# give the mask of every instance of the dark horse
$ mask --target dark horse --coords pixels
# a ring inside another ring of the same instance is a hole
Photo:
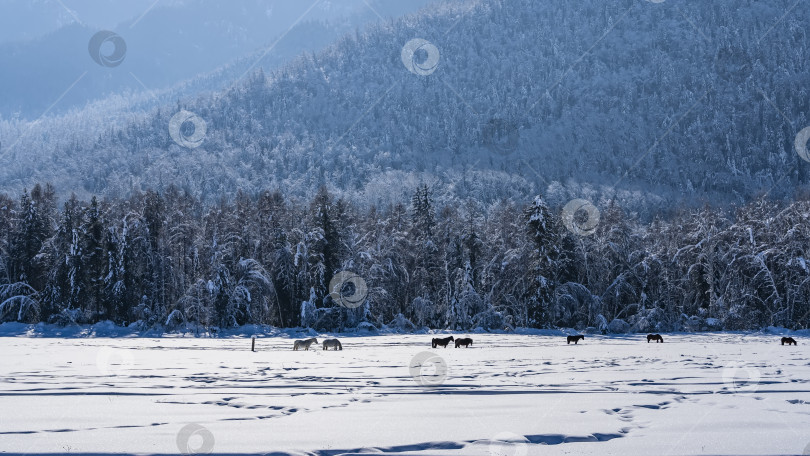
[[[576,344],[577,344],[579,340],[584,340],[585,336],[583,335],[576,335],[574,336],[567,336],[567,344],[569,344],[572,342]]]
[[[662,343],[664,342],[662,336],[659,334],[648,334],[647,336],[647,340],[648,344],[651,341],[656,341],[656,343]]]
[[[449,343],[449,342],[454,341],[454,336],[449,336],[451,337],[443,338],[433,338],[432,341],[432,348],[437,348],[437,346],[441,346],[445,348],[446,348]]]
[[[473,344],[473,340],[470,338],[460,338],[455,340],[455,347],[459,349],[459,346],[463,346],[468,349],[468,346]]]
[[[786,345],[784,344],[791,345],[797,345],[797,344],[796,340],[791,337],[782,337],[781,340],[781,345]]]

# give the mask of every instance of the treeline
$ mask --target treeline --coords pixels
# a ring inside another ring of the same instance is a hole
[[[684,210],[669,219],[642,223],[610,201],[597,202],[601,215],[594,234],[584,237],[567,230],[558,207],[549,207],[539,195],[525,207],[505,200],[483,209],[475,203],[437,207],[430,187],[421,184],[407,204],[362,208],[334,196],[323,186],[310,201],[290,200],[277,190],[251,195],[239,192],[234,200],[210,206],[172,186],[163,192],[137,192],[127,199],[79,201],[74,194],[62,204],[51,185],[37,186],[15,199],[0,194],[0,321],[84,324],[108,320],[120,325],[215,328],[254,324],[337,330],[360,326],[395,325],[402,328],[499,329],[515,327],[571,327],[613,331],[748,329],[772,325],[805,329],[810,321],[810,271],[804,253],[810,251],[810,199],[784,204],[761,198],[729,214],[710,208]],[[368,294],[358,308],[341,307],[329,295],[329,282],[339,271],[350,271],[365,279]]]

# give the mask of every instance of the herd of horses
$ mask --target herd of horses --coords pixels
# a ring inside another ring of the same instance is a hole
[[[466,348],[474,344],[472,338],[460,338],[456,339],[452,336],[444,338],[432,338],[432,347],[435,348],[439,346],[446,348],[451,341],[455,341],[455,347],[458,348],[462,346]],[[313,344],[318,344],[317,338],[312,338],[300,340],[295,340],[293,346],[293,351],[304,350],[309,350]],[[335,350],[342,350],[342,343],[337,339],[327,339],[323,341],[323,350],[328,350],[331,348]]]
[[[433,338],[431,344],[433,348],[441,347],[446,348],[450,342],[455,342],[455,348],[463,347],[467,348],[473,345],[473,340],[467,337],[455,339],[453,335],[445,338]],[[317,338],[311,338],[302,340],[296,340],[293,346],[293,350],[300,350],[298,349],[308,350],[314,344],[318,344]],[[327,350],[331,348],[335,350],[342,350],[342,343],[337,339],[326,339],[323,343],[323,350]],[[659,334],[647,334],[647,343],[654,341],[657,343],[664,343],[663,337]],[[581,340],[585,339],[585,335],[571,335],[567,336],[567,344],[574,343],[575,345]],[[791,337],[781,337],[781,345],[797,345],[796,340]]]
[[[648,334],[646,337],[648,343],[654,341],[657,343],[664,343],[663,337],[659,334]],[[567,344],[570,344],[572,342],[576,345],[579,340],[584,340],[585,336],[583,335],[568,335],[567,338]],[[781,337],[781,345],[797,345],[796,340],[791,337]]]

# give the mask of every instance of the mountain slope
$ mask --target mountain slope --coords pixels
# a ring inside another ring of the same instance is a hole
[[[321,53],[304,57],[269,76],[255,74],[233,89],[163,108],[95,138],[80,138],[63,127],[27,141],[29,155],[16,146],[4,158],[2,181],[9,190],[36,180],[52,180],[60,188],[112,194],[126,193],[133,187],[176,183],[212,201],[241,189],[251,192],[278,186],[290,194],[309,195],[322,183],[357,200],[376,204],[403,198],[419,180],[431,180],[445,197],[474,197],[483,202],[543,191],[554,201],[581,195],[595,200],[616,196],[633,208],[662,207],[674,201],[713,201],[719,204],[744,200],[762,192],[788,196],[808,183],[808,165],[793,152],[794,135],[807,124],[807,12],[787,0],[656,3],[625,0],[571,2],[483,1],[442,4],[359,35],[349,35]],[[206,121],[207,133],[202,146],[189,150],[172,141],[167,128],[170,118],[182,107]],[[435,72],[424,76],[410,71],[402,63],[402,48],[413,38],[422,38],[435,45],[441,55]]]

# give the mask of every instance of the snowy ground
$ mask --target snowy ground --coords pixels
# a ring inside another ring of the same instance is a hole
[[[430,349],[430,335],[394,335],[367,337],[342,337],[344,351],[291,351],[292,340],[281,337],[257,339],[257,353],[249,352],[250,339],[142,338],[0,338],[0,453],[178,453],[182,452],[311,454],[322,455],[365,452],[430,455],[639,454],[802,454],[810,442],[810,352],[802,339],[797,347],[779,346],[779,336],[727,334],[665,336],[665,344],[649,344],[641,337],[589,337],[578,345],[566,345],[563,337],[473,334],[474,348]],[[420,372],[418,354],[433,353],[425,362]]]

